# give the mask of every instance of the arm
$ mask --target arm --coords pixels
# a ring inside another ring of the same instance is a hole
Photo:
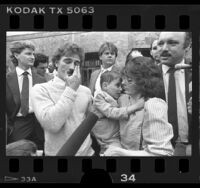
[[[35,113],[36,117],[44,129],[53,132],[58,132],[62,127],[65,123],[66,117],[70,115],[76,96],[76,92],[67,86],[65,90],[63,93],[60,97],[56,104],[49,96],[49,92],[43,85],[37,84],[31,89],[31,101],[34,113]]]
[[[109,146],[107,150],[106,150],[102,156],[157,156],[153,154],[145,151],[146,150],[136,150],[138,151],[129,150],[114,146]]]
[[[168,124],[167,111],[167,104],[162,99],[154,98],[149,100],[148,100],[145,105],[145,111],[144,120],[143,124],[142,131],[144,146],[144,150],[147,152],[157,155],[165,155],[169,156],[173,155],[173,148],[171,142],[171,140],[173,136],[173,130],[172,126],[169,122]]]
[[[114,107],[109,103],[106,101],[105,100],[104,96],[100,95],[102,94],[97,94],[97,95],[94,100],[94,104],[95,108],[97,108],[102,114],[108,118],[115,119],[128,118],[128,112],[127,107],[123,107],[119,108],[120,107]]]
[[[163,100],[159,99],[152,100],[148,101],[145,105],[145,110],[144,121],[142,129],[143,140],[144,144],[144,149],[142,150],[135,150],[137,151],[123,149],[121,148],[113,147],[109,147],[104,154],[106,156],[160,156],[164,155],[169,156],[173,155],[173,149],[170,141],[173,136],[173,130],[171,125],[167,121],[167,106],[165,102]]]

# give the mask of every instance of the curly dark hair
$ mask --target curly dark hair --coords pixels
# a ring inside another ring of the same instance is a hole
[[[36,67],[40,64],[38,63],[47,63],[48,65],[49,57],[44,54],[40,53],[35,53],[34,56],[35,56],[34,67]]]
[[[54,55],[52,59],[52,61],[54,65],[55,67],[55,64],[62,58],[60,57],[66,56],[70,56],[75,54],[79,56],[80,58],[81,64],[84,60],[85,56],[83,49],[76,44],[73,44],[67,43],[65,44],[59,48],[57,50]]]
[[[129,59],[127,63],[126,61],[126,65],[124,70],[124,74],[128,74],[133,78],[136,85],[136,88],[137,90],[141,95],[143,97],[146,99],[156,97],[165,100],[165,93],[163,80],[162,76],[162,72],[160,68],[156,65],[152,59],[148,57],[137,57],[133,59]]]

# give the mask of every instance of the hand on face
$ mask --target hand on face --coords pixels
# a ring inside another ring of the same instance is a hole
[[[76,91],[79,87],[81,82],[80,66],[75,66],[75,68],[73,74],[70,76],[68,76],[67,70],[65,73],[65,79],[66,85],[70,87],[71,88]]]

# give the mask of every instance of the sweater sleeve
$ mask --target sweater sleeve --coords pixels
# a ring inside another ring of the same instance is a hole
[[[155,155],[166,155],[170,156],[173,155],[173,148],[171,142],[171,140],[173,136],[173,131],[172,126],[169,122],[168,124],[167,113],[167,104],[162,99],[155,98],[148,100],[145,104],[145,112],[143,126],[142,131],[144,146],[144,150]]]
[[[48,91],[43,84],[36,84],[31,90],[31,103],[35,114],[42,127],[46,130],[52,132],[58,132],[62,127],[65,123],[66,119],[66,117],[70,115],[72,108],[74,102],[76,97],[76,92],[67,86],[66,88],[60,97],[56,104],[51,98]]]
[[[127,107],[120,107],[122,108],[112,106],[109,102],[107,102],[102,94],[97,94],[97,95],[94,100],[94,106],[103,114],[108,118],[119,120],[118,119],[128,118]]]

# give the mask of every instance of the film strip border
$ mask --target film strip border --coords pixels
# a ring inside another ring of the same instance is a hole
[[[116,15],[107,15],[106,18],[105,23],[106,28],[110,30],[117,29],[117,25],[118,21]],[[69,16],[67,15],[59,15],[58,18],[57,25],[58,29],[68,29],[70,28],[69,21]],[[179,19],[179,23],[178,28],[184,30],[188,30],[190,27],[190,17],[187,15],[180,15],[178,19]],[[34,16],[33,17],[33,29],[44,29],[45,27],[44,16],[42,15],[36,15]],[[166,29],[166,17],[163,15],[156,15],[154,19],[155,19],[155,29],[157,29],[161,30]],[[82,18],[82,24],[81,29],[93,29],[93,24],[94,24],[92,15],[83,15]],[[130,29],[140,29],[142,28],[141,17],[140,15],[132,15],[131,18],[130,25]],[[9,28],[12,29],[20,29],[20,16],[18,15],[10,15],[10,23]]]
[[[5,23],[8,30],[21,30],[25,28],[29,30],[33,29],[38,30],[45,30],[51,28],[51,30],[58,30],[62,31],[69,30],[93,30],[100,31],[104,30],[109,31],[132,30],[136,31],[145,30],[149,31],[156,30],[190,30],[196,27],[200,27],[199,23],[196,23],[194,18],[199,15],[199,6],[173,6],[167,5],[163,6],[155,5],[150,6],[148,5],[142,5],[138,6],[130,5],[81,5],[67,6],[69,5],[61,6],[57,5],[43,6],[35,6],[31,5],[27,6],[11,5],[6,6],[2,6],[3,12],[6,18]]]
[[[54,183],[58,182],[69,183],[90,181],[102,182],[106,181],[116,183],[141,183],[150,182],[154,183],[159,182],[199,183],[198,176],[200,172],[197,172],[199,163],[199,158],[194,151],[192,157],[175,158],[96,158],[59,158],[26,158],[20,157],[18,158],[2,157],[1,165],[3,172],[0,178],[0,182],[24,182],[28,183],[39,182],[50,182]],[[109,7],[101,6],[94,6],[95,10],[94,14],[84,13],[75,13],[71,15],[48,14],[44,15],[24,15],[20,13],[11,14],[3,14],[2,20],[4,20],[2,32],[8,31],[18,31],[22,30],[37,31],[43,31],[47,30],[56,31],[66,31],[70,30],[87,31],[131,31],[135,32],[140,31],[170,30],[181,31],[187,30],[192,32],[194,39],[199,38],[200,24],[194,20],[200,18],[199,12],[200,7],[196,6],[187,7],[177,6],[173,6],[170,10],[166,7],[155,6],[149,7],[137,7],[127,6],[125,7],[115,6],[113,11],[113,5]],[[194,144],[193,150],[198,149],[198,146]],[[198,62],[198,57],[194,55],[194,60]],[[198,47],[198,42],[195,40],[193,42]],[[75,6],[79,8],[84,6]]]
[[[190,171],[191,159],[185,158],[180,158],[176,160],[171,161],[163,158],[148,158],[144,159],[138,158],[108,158],[104,159],[100,158],[92,158],[94,159],[86,158],[71,158],[67,159],[63,157],[64,158],[56,158],[56,161],[52,158],[30,158],[13,158],[7,159],[8,163],[6,163],[6,170],[3,177],[1,177],[4,182],[23,182],[29,183],[40,182],[45,182],[56,183],[60,182],[73,183],[77,182],[82,183],[88,182],[89,180],[98,182],[115,183],[132,183],[134,182],[139,183],[150,182],[148,183],[166,182],[171,183],[176,182],[189,183],[195,182],[195,177],[188,180],[188,176],[194,173]]]

